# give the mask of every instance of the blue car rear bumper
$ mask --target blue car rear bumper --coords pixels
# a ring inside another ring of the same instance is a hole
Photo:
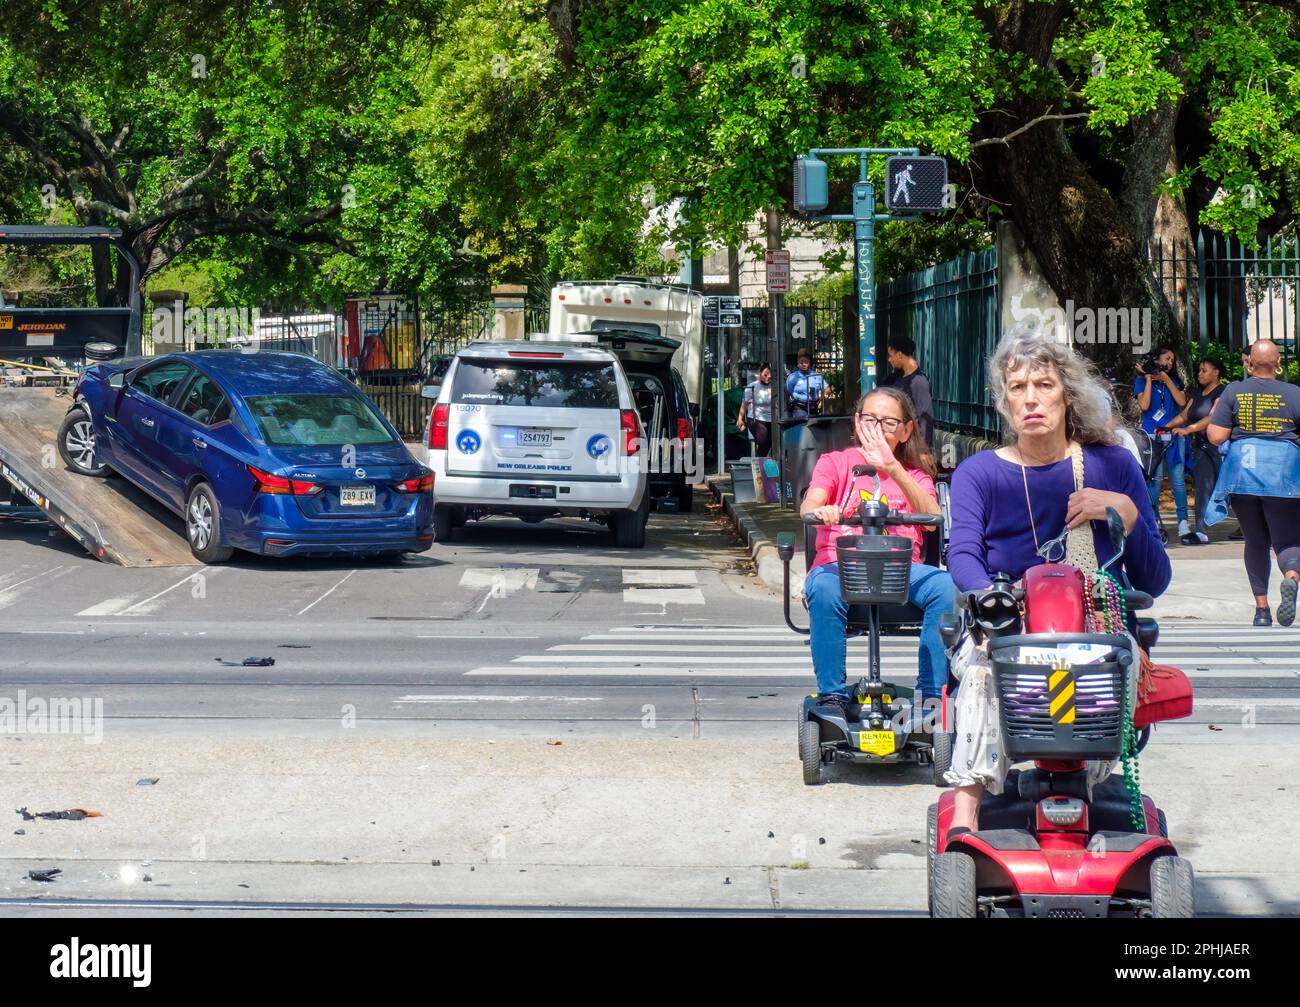
[[[406,513],[397,516],[335,520],[314,520],[303,517],[292,497],[260,495],[254,501],[251,513],[234,516],[223,515],[222,537],[227,545],[258,554],[275,556],[369,554],[428,551],[433,542],[431,499],[427,493],[424,498],[413,500]]]

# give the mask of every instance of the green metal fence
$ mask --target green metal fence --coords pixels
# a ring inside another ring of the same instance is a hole
[[[1193,242],[1153,241],[1149,255],[1155,279],[1182,324],[1186,341],[1199,343],[1202,349],[1213,343],[1244,351],[1259,338],[1270,338],[1279,345],[1286,376],[1295,379],[1296,346],[1300,323],[1300,240],[1293,238],[1268,239],[1253,249],[1218,232],[1201,231]]]
[[[999,338],[999,260],[997,245],[903,276],[880,286],[877,297],[877,348],[878,378],[888,377],[887,346],[891,334],[907,334],[915,342],[917,359],[930,380],[936,424],[945,429],[995,438],[999,436],[999,419],[988,392],[985,368]]]

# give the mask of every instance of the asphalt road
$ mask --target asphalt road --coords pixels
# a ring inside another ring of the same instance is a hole
[[[794,742],[794,716],[813,679],[806,645],[782,624],[779,599],[760,585],[717,511],[702,505],[694,515],[653,515],[645,550],[614,550],[605,532],[572,521],[530,526],[500,518],[463,531],[457,541],[403,561],[329,562],[246,559],[207,569],[122,569],[97,563],[36,521],[0,518],[0,697],[79,697],[102,702],[102,746],[67,737],[0,737],[0,778],[15,807],[104,807],[102,820],[21,823],[0,831],[0,899],[16,914],[29,899],[188,899],[216,913],[243,899],[280,912],[285,904],[423,905],[550,906],[634,911],[675,906],[765,912],[821,909],[913,913],[925,907],[920,823],[936,792],[920,767],[837,768],[823,789],[800,785]],[[1198,689],[1193,719],[1162,729],[1143,760],[1143,777],[1198,860],[1211,912],[1300,912],[1300,874],[1270,875],[1280,853],[1249,835],[1285,830],[1281,799],[1300,740],[1300,630],[1223,626],[1210,619],[1165,626],[1157,658],[1188,670]],[[901,636],[884,643],[886,677],[906,685],[914,681],[915,641]],[[122,884],[125,861],[160,877],[147,894]],[[23,879],[39,863],[64,867],[62,884],[43,886]],[[461,873],[434,870],[413,888],[410,865],[440,863]],[[851,644],[850,672],[865,672],[864,646]],[[1250,829],[1222,829],[1225,817],[1251,822]],[[243,666],[247,659],[274,658],[274,666]],[[847,872],[872,871],[866,888]]]

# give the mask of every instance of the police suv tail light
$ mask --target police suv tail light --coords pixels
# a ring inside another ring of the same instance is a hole
[[[639,448],[639,421],[635,410],[621,410],[621,428],[624,435],[624,452],[627,456],[636,454]]]
[[[447,449],[449,414],[449,406],[444,403],[435,406],[429,428],[428,448],[433,449]]]

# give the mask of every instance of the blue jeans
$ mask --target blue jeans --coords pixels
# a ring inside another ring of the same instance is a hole
[[[846,642],[847,608],[841,596],[838,563],[815,566],[805,579],[804,590],[810,615],[811,651],[819,694],[837,693],[847,696],[849,692],[846,680]],[[949,572],[928,565],[914,563],[911,569],[909,601],[924,612],[918,658],[917,694],[937,697],[948,680],[948,668],[944,646],[938,633],[941,615],[955,611],[955,588]]]
[[[1159,510],[1158,503],[1161,485],[1167,468],[1171,483],[1176,509],[1177,518],[1180,522],[1188,520],[1188,508],[1185,469],[1185,464],[1180,453],[1178,460],[1171,463],[1163,459],[1148,484],[1151,505],[1159,522]]]

